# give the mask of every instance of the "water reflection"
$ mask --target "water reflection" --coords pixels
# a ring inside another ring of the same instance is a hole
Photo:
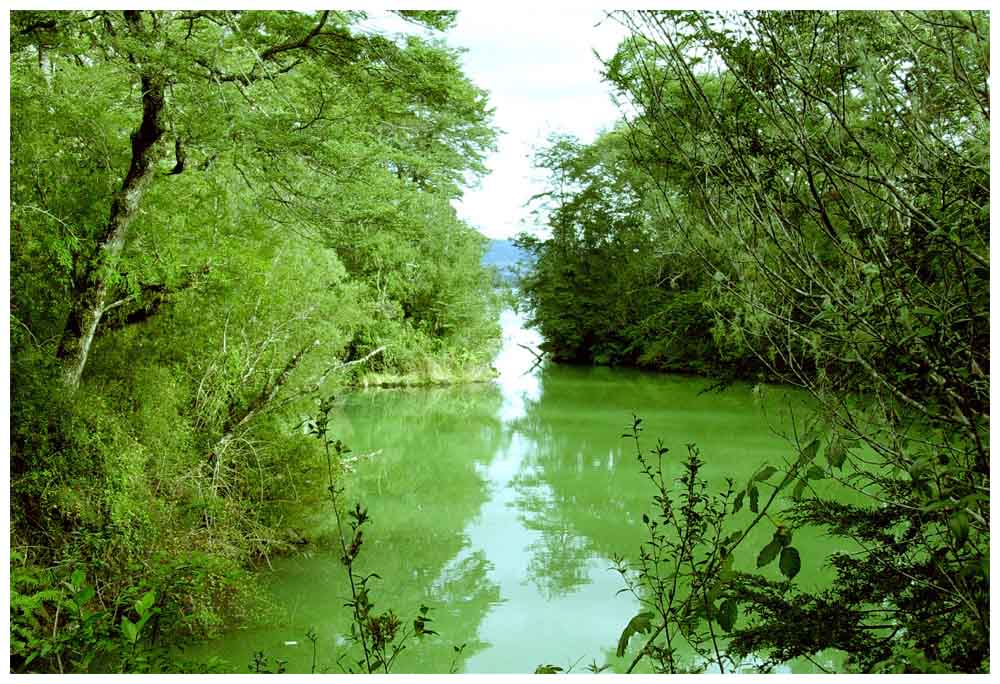
[[[421,604],[431,605],[437,637],[411,644],[399,658],[397,672],[530,672],[539,664],[602,663],[612,655],[619,632],[638,609],[631,597],[617,594],[622,582],[609,568],[614,554],[634,555],[643,538],[642,513],[648,509],[650,491],[634,464],[635,455],[619,435],[633,412],[644,415],[652,439],[660,435],[675,449],[694,441],[702,447],[707,479],[719,484],[727,476],[746,479],[764,462],[780,463],[789,447],[772,433],[746,388],[723,394],[700,394],[707,381],[595,368],[534,367],[539,338],[514,311],[503,312],[504,345],[494,364],[499,374],[495,384],[449,388],[369,391],[348,395],[334,422],[335,434],[361,455],[347,484],[347,499],[365,502],[373,519],[359,572],[377,572],[383,579],[373,588],[378,610],[393,608],[403,619],[413,616]],[[350,623],[343,603],[348,592],[345,573],[332,549],[332,514],[319,504],[294,521],[315,539],[311,553],[277,561],[266,577],[276,602],[287,609],[284,619],[252,631],[232,633],[205,651],[225,656],[240,672],[257,649],[289,660],[290,672],[308,672],[310,656],[301,645],[305,631],[314,626],[321,636],[321,664],[336,669],[336,661],[346,650]],[[803,558],[821,557],[823,541],[818,539],[799,543]],[[822,582],[821,570],[804,566],[799,583]],[[452,646],[467,644],[459,657]],[[680,469],[680,452],[670,468]]]
[[[506,438],[481,473],[490,486],[490,497],[466,532],[470,549],[481,549],[492,565],[491,578],[498,585],[502,602],[492,607],[478,628],[478,639],[487,645],[468,659],[465,672],[530,672],[541,663],[558,663],[564,666],[599,655],[608,640],[608,628],[628,621],[635,608],[626,600],[616,599],[617,580],[608,570],[611,561],[592,552],[591,542],[559,514],[555,491],[549,486],[536,459],[541,447],[536,434],[524,429],[530,410],[542,401],[542,375],[533,352],[541,341],[539,334],[525,329],[520,315],[506,310],[501,320],[504,331],[504,347],[496,361],[502,403],[498,415]]]
[[[539,367],[536,366],[538,349],[542,341],[541,335],[537,331],[525,329],[523,317],[512,309],[505,309],[501,315],[501,323],[503,338],[502,348],[494,362],[494,366],[498,372],[496,383],[502,397],[502,403],[498,417],[502,424],[508,424],[526,414],[526,402],[536,402],[540,399],[541,391]]]

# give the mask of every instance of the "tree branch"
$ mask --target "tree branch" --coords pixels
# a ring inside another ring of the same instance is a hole
[[[145,321],[157,314],[163,305],[168,302],[171,296],[197,286],[199,276],[206,274],[211,271],[211,266],[207,264],[200,269],[188,273],[185,279],[176,287],[169,287],[163,283],[155,283],[141,284],[140,292],[128,295],[111,303],[104,308],[104,313],[120,308],[128,304],[138,303],[139,305],[128,312],[112,317],[106,318],[103,326],[103,330],[114,330],[133,324]]]
[[[308,48],[310,41],[316,37],[320,32],[325,24],[329,16],[329,10],[324,10],[316,26],[307,34],[302,38],[298,40],[286,42],[269,48],[260,54],[260,59],[264,61],[270,60],[280,53],[298,49]]]

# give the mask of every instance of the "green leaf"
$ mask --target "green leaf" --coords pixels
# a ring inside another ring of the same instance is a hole
[[[755,485],[751,485],[748,490],[750,500],[749,505],[750,510],[754,513],[758,513],[759,507],[758,505],[759,501],[759,493],[757,488]]]
[[[82,586],[85,580],[85,572],[82,568],[78,568],[71,574],[70,583],[74,590],[79,590]]]
[[[618,657],[623,657],[629,641],[634,634],[648,632],[652,627],[652,620],[655,614],[651,611],[645,611],[638,614],[631,619],[621,634],[616,651]]]
[[[138,638],[138,627],[127,618],[123,616],[121,624],[121,631],[127,642],[135,644]]]
[[[549,664],[544,665],[539,665],[534,672],[534,674],[557,674],[563,671],[561,667]]]
[[[799,572],[801,568],[801,562],[799,552],[793,546],[786,546],[781,552],[779,563],[779,567],[782,573],[790,580],[794,578]]]
[[[776,467],[768,465],[754,476],[754,481],[765,481],[777,471]]]
[[[745,491],[741,491],[737,493],[734,499],[732,513],[734,514],[740,511],[743,505],[744,495],[745,497]]]
[[[774,560],[782,549],[781,543],[775,539],[772,539],[760,552],[757,558],[756,564],[758,568],[764,567]]]
[[[146,592],[140,600],[136,602],[135,609],[140,616],[146,616],[155,601],[155,592],[151,590]]]
[[[846,459],[847,451],[843,443],[838,437],[834,437],[830,445],[826,451],[826,458],[831,466],[841,470]]]
[[[964,510],[959,510],[948,519],[947,524],[950,531],[957,547],[962,547],[968,539],[970,530],[970,525],[968,516]]]
[[[806,479],[813,480],[818,480],[825,479],[826,473],[819,467],[814,465],[809,468],[806,474]]]
[[[792,494],[792,499],[798,501],[801,497],[807,485],[807,481],[804,479],[799,479],[794,488]]]
[[[807,446],[803,448],[799,455],[798,464],[799,466],[803,466],[815,459],[820,445],[819,438],[812,440]]]
[[[716,620],[723,630],[731,633],[737,618],[737,603],[732,599],[726,599],[719,607],[716,613]]]
[[[87,603],[95,594],[93,587],[88,586],[84,587],[74,596],[73,601],[78,607],[81,607]]]

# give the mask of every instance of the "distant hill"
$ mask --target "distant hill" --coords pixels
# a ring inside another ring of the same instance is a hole
[[[522,268],[532,263],[531,255],[515,246],[510,239],[491,240],[490,245],[482,260],[483,265],[495,267],[506,281],[512,280],[516,268],[521,264]]]

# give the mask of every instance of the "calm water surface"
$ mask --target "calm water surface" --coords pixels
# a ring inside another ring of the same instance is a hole
[[[634,558],[645,531],[640,518],[650,507],[651,486],[639,475],[632,444],[620,437],[634,412],[644,418],[646,447],[660,437],[670,449],[677,476],[689,441],[697,444],[706,463],[703,475],[720,488],[729,476],[743,483],[766,462],[779,465],[793,453],[784,434],[792,431],[791,413],[804,408],[802,395],[771,388],[764,400],[747,385],[706,393],[711,383],[703,379],[603,368],[531,367],[535,358],[518,344],[536,348],[540,340],[514,312],[503,313],[504,346],[495,363],[499,376],[494,384],[467,387],[369,391],[350,394],[337,412],[333,432],[358,455],[346,484],[346,498],[364,503],[372,516],[358,570],[380,574],[372,589],[377,611],[392,608],[408,624],[422,603],[431,607],[432,626],[441,636],[411,642],[399,659],[395,672],[531,672],[542,662],[582,671],[592,661],[625,667],[613,654],[619,633],[639,608],[610,568],[613,554]],[[318,634],[318,670],[341,672],[336,660],[348,649],[349,611],[343,604],[350,591],[335,547],[333,513],[322,503],[292,521],[314,540],[305,553],[275,561],[261,576],[283,614],[262,627],[234,631],[198,649],[197,655],[219,655],[243,673],[256,650],[288,660],[288,672],[309,672],[313,653],[304,633],[312,626]],[[795,538],[803,561],[799,585],[821,587],[829,578],[821,564],[830,548],[827,538]],[[737,565],[748,569],[773,532],[764,525],[737,552]],[[838,660],[831,654],[823,665],[836,668]],[[793,671],[813,671],[814,666],[804,662]]]

